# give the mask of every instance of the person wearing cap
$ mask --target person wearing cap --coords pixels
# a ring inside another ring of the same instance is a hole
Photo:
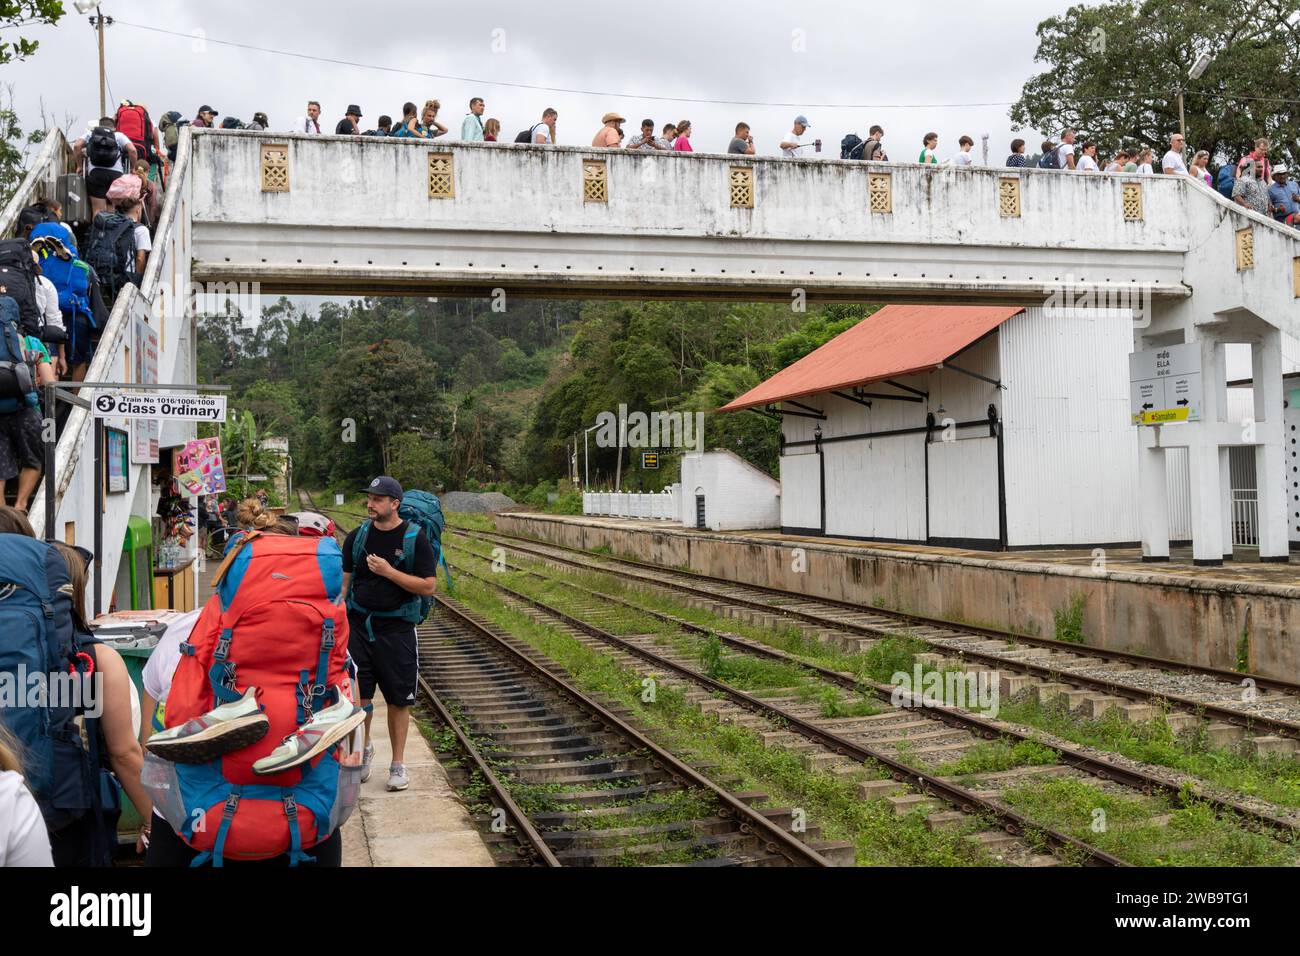
[[[616,112],[606,112],[602,118],[602,127],[593,138],[592,147],[618,147],[624,135],[620,125],[627,120]]]
[[[353,104],[348,106],[345,117],[336,124],[335,134],[342,135],[360,135],[361,131],[359,124],[362,114],[359,106]]]
[[[424,530],[416,529],[409,562],[406,547],[408,524],[398,513],[404,489],[390,475],[375,478],[366,488],[368,519],[346,537],[343,547],[343,592],[347,597],[349,628],[349,650],[356,664],[360,703],[366,711],[362,782],[369,778],[374,753],[370,735],[375,687],[382,691],[387,707],[387,722],[392,748],[388,790],[405,790],[409,784],[403,759],[410,719],[410,708],[417,700],[417,649],[415,624],[396,614],[413,596],[431,597],[436,589],[436,557]]]
[[[463,119],[460,138],[463,142],[483,142],[485,138],[482,116],[485,109],[485,101],[479,97],[474,97],[469,102],[469,111]]]
[[[215,128],[216,117],[221,115],[210,106],[205,104],[199,107],[195,117],[190,123],[191,126],[203,128]]]
[[[1272,169],[1272,183],[1269,188],[1270,205],[1273,216],[1277,221],[1293,226],[1300,222],[1300,185],[1295,181],[1289,179],[1289,172],[1287,166],[1279,164]]]
[[[313,100],[307,102],[306,116],[295,121],[293,131],[320,134],[321,130],[319,122],[321,107],[318,101]]]
[[[779,145],[783,156],[791,158],[798,157],[800,149],[811,144],[805,141],[804,137],[811,124],[805,115],[797,115],[794,120],[792,130]]]

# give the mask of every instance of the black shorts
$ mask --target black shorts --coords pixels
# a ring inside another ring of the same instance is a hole
[[[108,189],[112,182],[125,174],[120,171],[108,168],[90,168],[85,177],[86,186],[89,196],[100,199],[106,199]]]
[[[25,407],[16,413],[0,414],[0,481],[8,481],[18,476],[21,470],[42,468],[44,459],[44,447],[42,441],[42,414],[35,408]]]
[[[416,702],[418,659],[415,624],[394,619],[373,618],[371,622],[375,640],[371,643],[366,632],[364,616],[350,611],[348,649],[356,665],[359,697],[364,700],[373,700],[376,685],[382,691],[384,699],[390,706],[411,706]]]

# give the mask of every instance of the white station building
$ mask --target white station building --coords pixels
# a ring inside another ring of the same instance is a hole
[[[1133,421],[1129,363],[1134,341],[1133,317],[1129,309],[889,305],[725,406],[724,412],[746,409],[780,418],[782,431],[780,524],[783,532],[992,550],[1135,546],[1142,538],[1142,509],[1148,505],[1139,491],[1139,428]],[[1187,448],[1165,448],[1165,500],[1153,502],[1168,515],[1168,536],[1176,542],[1192,539],[1192,509]],[[1253,530],[1257,544],[1259,512],[1238,507],[1255,496],[1255,447],[1230,448],[1232,502],[1224,502],[1235,542]],[[1300,416],[1290,407],[1285,424],[1293,438]],[[1187,425],[1166,423],[1161,430],[1176,433]]]

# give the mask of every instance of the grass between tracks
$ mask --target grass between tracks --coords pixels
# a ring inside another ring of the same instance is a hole
[[[967,865],[994,862],[982,851],[961,838],[963,833],[981,828],[979,822],[969,819],[961,830],[931,832],[918,812],[897,818],[885,801],[864,801],[857,794],[856,778],[806,770],[799,754],[785,749],[766,747],[757,733],[735,725],[722,724],[693,707],[680,692],[659,682],[652,700],[643,700],[643,675],[548,625],[536,623],[521,612],[503,606],[496,592],[464,575],[457,582],[457,598],[489,620],[523,640],[564,668],[583,692],[602,695],[631,709],[635,719],[655,741],[689,762],[712,764],[707,773],[718,779],[732,778],[731,790],[765,790],[770,805],[803,808],[810,822],[822,825],[824,839],[853,841],[859,865]],[[884,775],[864,768],[859,778]]]
[[[1040,705],[1032,695],[1000,700],[998,718],[1049,732],[1071,742],[1184,773],[1219,787],[1287,807],[1300,807],[1300,758],[1272,756],[1262,758],[1232,749],[1208,747],[1203,732],[1198,735],[1175,735],[1163,718],[1149,723],[1130,723],[1113,710],[1102,718],[1091,719],[1053,707]],[[931,649],[922,642],[908,637],[906,630],[884,639],[865,653],[848,653],[831,644],[823,644],[794,625],[761,627],[689,606],[660,591],[643,590],[618,577],[596,572],[578,572],[546,566],[546,574],[714,629],[749,637],[818,665],[855,674],[858,678],[888,683],[894,671],[911,672],[915,654]],[[542,566],[533,559],[514,553],[509,560],[527,567]],[[480,541],[469,546],[477,554],[484,546]],[[460,547],[466,547],[465,539],[456,539]]]

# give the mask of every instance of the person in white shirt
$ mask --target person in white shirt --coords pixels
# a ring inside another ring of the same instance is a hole
[[[1057,168],[1072,170],[1076,169],[1075,150],[1076,131],[1070,127],[1063,131],[1061,143],[1057,148]]]
[[[148,255],[151,250],[151,239],[147,227],[140,222],[141,215],[143,211],[143,204],[139,198],[129,198],[118,203],[115,208],[118,213],[134,220],[134,237],[136,248],[135,272],[141,277],[143,276]]]
[[[973,166],[973,160],[971,153],[974,143],[973,139],[966,135],[962,135],[959,140],[959,152],[953,156],[951,163],[955,166]]]
[[[485,109],[485,103],[482,98],[476,97],[469,101],[469,113],[463,118],[460,140],[466,142],[484,142],[484,127],[482,119],[482,115]]]
[[[86,189],[90,202],[92,216],[108,209],[107,191],[112,182],[134,166],[138,156],[136,148],[129,138],[117,131],[115,121],[109,117],[102,117],[97,127],[92,127],[89,133],[75,142],[73,148],[73,167],[82,171],[85,178]],[[100,149],[90,149],[90,141],[98,127],[112,132],[117,148],[114,161],[108,164],[106,157],[97,155]]]
[[[553,144],[555,140],[555,128],[559,113],[553,108],[544,109],[540,122],[531,128],[531,143],[542,145]]]
[[[1175,133],[1171,138],[1171,146],[1162,159],[1162,171],[1166,174],[1187,174],[1188,170],[1182,155],[1185,142],[1184,135]]]
[[[1142,150],[1137,172],[1141,174],[1151,175],[1154,172],[1152,163],[1153,157],[1153,151],[1148,148]]]
[[[36,296],[42,315],[42,321],[44,326],[66,333],[66,329],[59,303],[59,294],[53,283],[43,275],[39,275],[37,279]],[[60,377],[65,376],[67,369],[65,347],[65,342],[58,342],[57,356],[52,356],[56,375]]]
[[[321,133],[319,118],[321,111],[321,107],[318,101],[308,101],[305,117],[297,119],[292,131],[317,134]]]
[[[1083,145],[1077,168],[1078,171],[1089,172],[1100,172],[1100,168],[1096,158],[1097,147],[1094,142],[1088,141]]]
[[[805,140],[805,135],[810,126],[806,116],[800,115],[794,119],[792,130],[779,145],[783,156],[790,158],[796,158],[802,155],[799,150],[813,144]]]
[[[44,819],[36,800],[27,787],[19,770],[15,745],[5,743],[7,733],[0,723],[0,867],[53,867],[51,847]]]

